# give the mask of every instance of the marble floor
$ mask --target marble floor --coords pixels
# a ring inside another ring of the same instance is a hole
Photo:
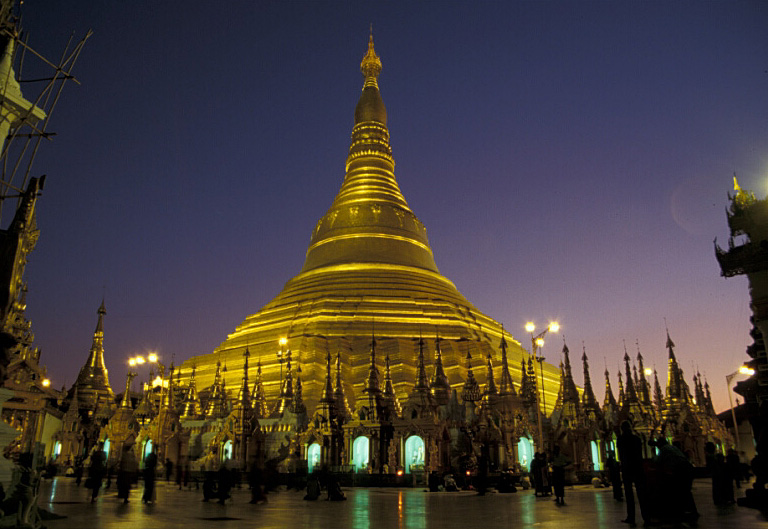
[[[42,485],[39,500],[40,507],[67,518],[44,521],[48,529],[134,528],[313,528],[482,529],[501,527],[516,529],[526,527],[541,529],[627,528],[619,521],[625,517],[624,504],[613,500],[610,490],[579,486],[566,488],[566,505],[561,507],[548,498],[536,498],[530,490],[510,494],[491,493],[481,497],[472,492],[428,493],[422,489],[356,488],[345,489],[348,500],[344,502],[303,501],[303,492],[285,491],[269,494],[267,504],[249,505],[249,492],[245,489],[234,491],[232,500],[225,505],[202,502],[201,491],[181,491],[173,484],[158,481],[156,504],[145,505],[140,502],[141,487],[132,491],[131,502],[125,506],[117,497],[114,487],[103,492],[95,504],[89,502],[89,490],[76,486],[72,478],[57,478]],[[701,516],[698,528],[766,529],[768,520],[755,510],[736,507],[719,509],[711,504],[709,480],[700,480],[694,484],[694,493]]]

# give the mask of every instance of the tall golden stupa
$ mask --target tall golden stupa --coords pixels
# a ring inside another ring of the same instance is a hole
[[[244,320],[213,353],[190,358],[181,367],[181,378],[188,381],[194,365],[197,388],[204,388],[213,383],[218,361],[227,367],[226,387],[235,393],[240,386],[245,349],[250,350],[250,381],[260,366],[267,398],[276,402],[288,370],[287,351],[291,351],[292,378],[301,377],[304,401],[311,412],[321,396],[325,381],[327,353],[340,354],[345,392],[352,406],[361,398],[370,363],[372,336],[376,341],[376,360],[382,370],[388,357],[393,385],[399,398],[405,398],[416,380],[419,336],[423,336],[429,351],[436,353],[439,341],[443,367],[452,387],[460,389],[466,374],[468,352],[476,368],[486,364],[489,353],[496,371],[496,380],[500,380],[502,326],[475,308],[437,268],[425,227],[410,209],[396,182],[385,107],[377,83],[383,65],[375,52],[372,34],[361,66],[364,82],[361,96],[357,104],[344,181],[328,212],[315,225],[302,269],[269,304]],[[521,378],[521,361],[528,356],[519,343],[506,333],[508,363],[517,392]],[[554,367],[544,363],[547,408],[555,403],[560,374]],[[435,354],[427,364],[428,374],[434,372]],[[481,383],[485,382],[485,369],[477,369]],[[537,382],[542,380],[536,368]]]

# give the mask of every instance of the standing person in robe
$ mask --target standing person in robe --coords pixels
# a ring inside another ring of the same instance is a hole
[[[102,484],[102,481],[106,473],[106,455],[103,449],[103,443],[99,443],[96,449],[91,456],[91,464],[89,468],[87,483],[92,492],[91,501],[92,503],[96,502],[97,497]]]
[[[122,499],[124,504],[129,503],[129,498],[131,487],[135,480],[138,472],[138,463],[133,449],[134,443],[125,443],[123,447],[120,460],[118,464],[117,481],[118,499]]]
[[[155,491],[156,469],[158,461],[154,445],[150,454],[148,454],[144,460],[144,470],[143,474],[144,480],[144,491],[142,497],[142,503],[150,503],[154,502],[155,496]]]
[[[627,516],[622,522],[634,527],[636,523],[636,514],[633,488],[636,493],[643,521],[649,522],[645,491],[645,476],[643,467],[642,440],[633,433],[631,424],[626,420],[621,423],[621,433],[617,439],[617,446],[621,463],[622,476],[626,500]]]

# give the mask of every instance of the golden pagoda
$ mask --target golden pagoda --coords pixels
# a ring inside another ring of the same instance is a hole
[[[507,366],[501,363],[502,326],[475,308],[437,268],[425,228],[407,204],[395,178],[394,164],[387,126],[387,112],[377,85],[382,67],[371,36],[360,67],[365,81],[356,107],[344,182],[326,214],[316,223],[300,274],[288,281],[278,296],[256,313],[247,317],[213,353],[190,358],[182,366],[182,380],[190,379],[194,366],[197,386],[202,389],[213,384],[218,359],[239,373],[246,347],[261,366],[261,376],[267,399],[273,404],[285,396],[283,384],[290,376],[282,364],[287,359],[301,369],[304,400],[311,411],[322,397],[328,353],[341,359],[341,378],[351,405],[361,402],[371,361],[371,343],[374,336],[380,369],[384,371],[384,360],[388,357],[391,382],[398,399],[406,400],[418,376],[419,339],[424,338],[428,359],[425,367],[431,378],[436,369],[434,353],[440,350],[444,372],[451,387],[460,392],[467,374],[463,360],[470,353],[479,358],[493,357],[498,377]],[[507,349],[508,367],[518,388],[522,355],[528,356],[518,341],[512,340]],[[544,377],[548,403],[555,402],[559,374],[554,367],[544,363]],[[234,393],[241,383],[237,379],[228,390]]]

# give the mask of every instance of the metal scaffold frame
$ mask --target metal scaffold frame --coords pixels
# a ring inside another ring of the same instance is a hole
[[[9,131],[0,154],[0,227],[7,225],[11,220],[30,179],[32,166],[43,139],[50,140],[56,133],[47,131],[51,117],[65,85],[69,81],[80,84],[72,73],[75,64],[88,38],[93,34],[90,30],[73,47],[74,35],[70,35],[69,39],[57,63],[48,59],[29,45],[27,35],[21,32],[19,18],[10,14],[10,10],[3,9],[5,17],[0,23],[0,40],[6,41],[4,49],[0,50],[0,54],[4,53],[8,46],[12,45],[11,65],[15,65],[18,61],[16,79],[11,79],[14,69],[9,67],[4,79],[0,79],[0,94],[5,94],[12,82],[25,87],[25,95],[32,104],[26,112]],[[49,69],[50,74],[39,77],[25,79],[23,76],[25,60],[29,60],[28,55],[34,60],[39,62],[39,69]],[[8,209],[7,203],[8,199],[16,199],[11,213],[7,213]],[[38,121],[32,116],[35,111],[44,113],[44,117]]]

